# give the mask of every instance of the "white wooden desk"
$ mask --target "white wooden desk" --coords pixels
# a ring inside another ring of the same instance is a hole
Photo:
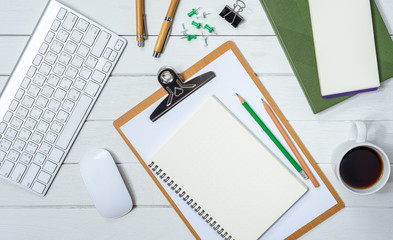
[[[318,115],[312,113],[258,0],[246,0],[248,6],[242,14],[247,21],[235,29],[217,15],[226,4],[232,5],[235,0],[221,1],[204,0],[194,1],[181,1],[175,19],[173,33],[165,52],[160,59],[152,59],[153,47],[170,0],[146,0],[146,6],[149,37],[144,48],[138,48],[135,39],[135,0],[63,0],[67,4],[128,39],[127,48],[86,123],[46,197],[40,198],[0,180],[0,239],[14,240],[37,239],[93,239],[97,240],[106,239],[193,239],[191,234],[112,126],[113,121],[159,88],[155,75],[160,66],[171,65],[181,72],[227,40],[233,40],[301,138],[345,203],[346,208],[309,232],[301,239],[393,239],[393,184],[391,180],[379,193],[366,197],[359,197],[346,192],[334,177],[330,161],[331,153],[336,146],[347,139],[353,120],[365,120],[369,128],[369,139],[384,149],[393,161],[393,80],[386,81],[378,92],[362,94],[346,101]],[[123,218],[112,220],[102,218],[95,209],[83,184],[79,171],[78,160],[88,151],[97,148],[106,148],[112,152],[127,183],[135,204],[133,211]],[[3,87],[41,14],[48,0],[0,0],[0,88]],[[190,25],[191,19],[185,14],[196,7],[203,7],[202,11],[213,13],[202,21],[214,27],[219,35],[208,37],[209,47],[203,47],[197,39],[189,42],[180,38],[180,23],[184,22],[190,32],[200,33]],[[393,0],[377,0],[390,32],[393,33]]]

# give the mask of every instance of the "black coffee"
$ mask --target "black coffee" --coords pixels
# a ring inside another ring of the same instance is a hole
[[[342,178],[345,183],[351,187],[359,189],[363,189],[368,188],[375,184],[379,179],[383,171],[383,163],[381,158],[379,154],[374,150],[370,148],[366,147],[356,147],[348,152],[344,157],[340,165],[339,171]]]

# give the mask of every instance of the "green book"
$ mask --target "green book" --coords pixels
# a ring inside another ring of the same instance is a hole
[[[260,0],[263,7],[281,44],[293,70],[314,113],[318,113],[328,108],[349,98],[350,96],[339,97],[330,99],[323,99],[321,95],[312,31],[308,0]],[[381,82],[393,77],[393,42],[375,3],[371,0],[371,4],[377,55],[378,65]]]

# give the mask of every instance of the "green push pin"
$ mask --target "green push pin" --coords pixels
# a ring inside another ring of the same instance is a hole
[[[198,23],[194,21],[193,20],[191,24],[194,25],[198,30],[200,28],[201,24],[202,23]]]
[[[187,41],[191,41],[192,39],[196,39],[196,35],[187,35]]]
[[[186,14],[190,17],[193,17],[191,16],[196,15],[199,8],[195,9],[192,9],[192,11]]]
[[[190,35],[188,34],[182,37],[183,39],[186,38],[187,38],[187,41],[191,41],[192,39],[196,39],[196,35]]]
[[[209,32],[210,33],[214,31],[214,27],[211,27],[207,24],[205,24],[204,28],[208,30]]]

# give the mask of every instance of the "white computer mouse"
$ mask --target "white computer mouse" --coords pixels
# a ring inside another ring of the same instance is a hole
[[[103,217],[110,218],[118,218],[130,212],[133,206],[132,200],[127,188],[111,155],[107,150],[101,149],[97,149],[86,154],[80,161],[80,171],[84,182],[92,200],[98,211]]]

